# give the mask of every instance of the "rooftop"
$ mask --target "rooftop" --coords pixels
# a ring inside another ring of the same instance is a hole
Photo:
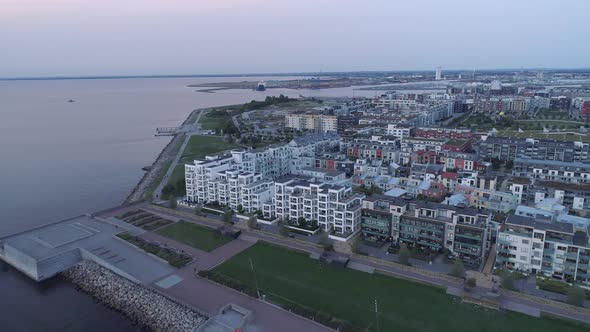
[[[82,215],[4,237],[0,241],[1,248],[0,255],[6,261],[32,278],[38,281],[46,279],[74,265],[83,259],[92,259],[100,264],[116,268],[141,283],[150,283],[174,271],[169,265],[156,260],[114,236],[128,230],[133,227],[114,219],[108,220]],[[26,260],[21,258],[29,256]]]
[[[506,220],[505,224],[509,224],[533,228],[541,230],[546,230],[559,232],[564,233],[573,234],[573,225],[566,223],[560,223],[548,221],[542,221],[531,218],[520,216],[514,215],[510,215]]]

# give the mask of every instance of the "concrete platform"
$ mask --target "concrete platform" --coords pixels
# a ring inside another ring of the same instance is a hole
[[[136,283],[148,284],[174,272],[173,268],[166,263],[147,254],[115,236],[129,230],[126,225],[95,217],[83,215],[42,226],[26,231],[7,236],[0,239],[0,258],[16,268],[34,280],[41,281],[49,278],[63,271],[84,260],[91,260]]]

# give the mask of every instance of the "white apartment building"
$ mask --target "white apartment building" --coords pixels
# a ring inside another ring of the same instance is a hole
[[[399,138],[410,137],[413,130],[413,128],[402,126],[395,124],[388,124],[387,131],[387,135],[394,136]]]
[[[217,202],[230,208],[236,210],[241,206],[246,212],[254,212],[262,209],[262,204],[270,200],[273,188],[272,181],[264,178],[262,174],[258,173],[251,173],[240,171],[236,166],[235,161],[231,158],[220,158],[216,160],[196,161],[194,165],[185,164],[186,198],[187,201],[193,203],[200,203]]]
[[[344,180],[344,173],[328,170],[311,170],[306,167],[301,157],[305,155],[313,155],[339,147],[340,137],[332,134],[318,134],[297,137],[287,144],[271,146],[263,149],[245,150],[233,150],[230,154],[222,156],[208,156],[203,160],[196,160],[191,164],[185,164],[186,200],[191,203],[206,203],[215,201],[234,209],[241,205],[246,211],[251,212],[261,209],[261,205],[271,199],[273,186],[271,180],[289,174],[298,174],[309,173],[324,180]]]
[[[571,282],[590,283],[590,244],[587,228],[579,228],[573,224],[560,222],[545,221],[514,215],[510,215],[498,235],[498,254],[496,263],[497,267],[504,267],[529,273],[541,273],[549,277],[562,279]]]
[[[285,124],[287,128],[291,128],[299,130],[307,130],[325,133],[328,132],[336,132],[338,128],[337,116],[326,115],[318,114],[290,114],[285,116]]]
[[[263,206],[263,212],[266,218],[272,218],[277,217],[283,219],[296,220],[303,218],[317,221],[319,226],[325,231],[333,231],[335,235],[349,235],[357,232],[360,228],[362,201],[365,196],[353,193],[351,187],[321,182],[311,182],[292,177],[286,177],[285,179],[274,181],[274,196],[272,202]]]

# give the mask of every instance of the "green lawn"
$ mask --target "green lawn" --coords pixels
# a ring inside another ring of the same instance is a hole
[[[185,195],[184,178],[184,163],[190,163],[194,160],[203,158],[207,155],[216,154],[223,151],[241,147],[238,144],[225,142],[222,137],[212,136],[199,136],[195,135],[190,138],[183,152],[179,161],[168,180],[168,185],[174,186],[174,196],[178,197]],[[161,198],[166,199],[167,195],[163,194]]]
[[[214,154],[223,151],[232,149],[240,147],[239,145],[232,143],[225,142],[222,137],[212,136],[198,136],[196,135],[191,137],[186,147],[181,156],[180,162],[185,161],[191,161],[195,159],[205,158],[204,157],[209,154]]]
[[[329,313],[337,318],[348,320],[360,329],[367,327],[370,331],[376,331],[374,302],[377,298],[380,315],[379,321],[380,331],[464,331],[468,332],[495,331],[554,331],[565,332],[586,330],[582,326],[572,322],[547,318],[538,319],[510,312],[501,312],[461,303],[459,299],[445,294],[443,289],[377,274],[371,274],[335,267],[322,265],[305,254],[294,252],[265,243],[259,242],[213,270],[255,288],[255,278],[250,266],[249,259],[254,262],[258,284],[263,293],[267,294],[267,298],[279,304],[293,302],[307,307],[317,312]]]
[[[127,233],[123,233],[116,235],[120,238],[138,247],[147,252],[157,256],[167,261],[171,265],[175,267],[179,268],[184,266],[192,261],[192,257],[188,255],[182,253],[178,253],[167,248],[161,247],[155,243],[151,243],[136,236],[132,236]]]
[[[232,116],[224,109],[212,109],[206,113],[201,116],[199,122],[204,130],[205,129],[218,131],[223,129],[225,132],[230,131],[235,131],[235,127],[232,120]]]
[[[506,136],[524,138],[547,139],[559,140],[564,141],[579,141],[588,142],[590,141],[590,137],[582,134],[565,134],[557,133],[547,134],[540,130],[525,130],[521,133],[516,130],[498,130],[498,136]],[[569,130],[574,132],[577,130]]]
[[[231,239],[225,237],[215,230],[207,227],[184,221],[179,221],[178,223],[172,224],[163,228],[158,230],[157,233],[161,235],[172,239],[193,247],[199,249],[209,252],[231,241]]]

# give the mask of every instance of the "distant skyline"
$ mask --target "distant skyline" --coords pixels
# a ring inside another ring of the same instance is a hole
[[[0,77],[31,77],[222,74],[359,71],[434,70],[438,65],[444,69],[550,68],[590,68],[590,45],[588,41],[590,1],[498,0],[488,5],[471,0],[358,1],[348,0],[226,0],[206,1],[184,0],[167,1],[159,0],[0,0]]]

